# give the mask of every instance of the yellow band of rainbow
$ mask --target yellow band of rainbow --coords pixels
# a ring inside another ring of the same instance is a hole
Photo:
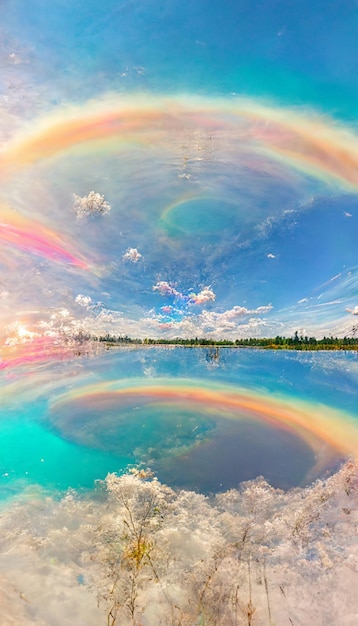
[[[52,405],[52,410],[61,413],[61,420],[65,423],[72,420],[71,409],[84,409],[104,411],[118,407],[118,411],[132,405],[148,406],[158,404],[190,408],[198,411],[231,419],[254,419],[276,428],[288,430],[308,444],[317,456],[317,460],[334,454],[357,457],[358,453],[358,420],[343,412],[322,405],[273,396],[210,381],[178,379],[164,379],[148,382],[139,379],[127,381],[119,381],[105,382],[78,388],[57,398]]]
[[[183,133],[193,130],[202,132],[211,137],[219,136],[223,153],[227,152],[229,161],[233,144],[241,145],[246,149],[267,159],[281,162],[283,168],[289,167],[306,175],[351,191],[358,191],[358,143],[356,133],[347,126],[340,125],[333,120],[308,112],[262,104],[256,101],[243,98],[218,99],[196,98],[190,96],[164,97],[135,96],[129,97],[109,96],[97,102],[90,101],[80,107],[60,110],[48,117],[32,121],[31,128],[23,130],[8,143],[0,156],[0,171],[6,172],[50,158],[69,150],[100,141],[118,145],[124,142],[129,145],[133,142],[149,147],[156,146],[169,152],[183,139]]]

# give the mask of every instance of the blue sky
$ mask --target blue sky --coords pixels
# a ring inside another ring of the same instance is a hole
[[[145,336],[207,335],[217,337],[293,334],[296,329],[309,335],[344,334],[353,328],[358,310],[356,241],[358,230],[357,122],[355,104],[358,94],[356,41],[358,8],[355,2],[211,2],[152,2],[87,2],[6,0],[2,6],[1,80],[0,85],[2,164],[0,263],[3,338],[45,333],[82,329]],[[97,195],[97,207],[79,215],[75,197],[88,204],[91,190]],[[107,214],[101,214],[101,198],[111,206]]]

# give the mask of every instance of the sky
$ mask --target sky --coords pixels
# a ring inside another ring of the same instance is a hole
[[[165,0],[158,2],[53,0],[50,7],[42,0],[4,0],[1,6],[0,53],[0,340],[3,345],[82,331],[146,337],[204,336],[222,338],[303,334],[313,336],[352,334],[358,318],[357,210],[358,164],[356,102],[358,94],[356,41],[358,10],[356,2],[261,1],[215,2]]]

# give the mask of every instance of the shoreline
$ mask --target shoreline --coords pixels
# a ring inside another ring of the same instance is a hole
[[[275,345],[231,345],[216,343],[218,344],[204,344],[198,343],[192,344],[188,344],[172,342],[153,341],[149,343],[142,343],[134,341],[130,342],[124,342],[104,341],[92,340],[99,343],[109,348],[132,347],[141,348],[160,347],[165,348],[172,347],[193,349],[198,348],[203,348],[215,350],[222,349],[252,349],[261,350],[284,351],[327,352],[325,351],[350,352],[358,352],[358,344],[350,345],[338,346],[326,344],[315,347],[311,345],[300,346],[290,345],[279,346]]]

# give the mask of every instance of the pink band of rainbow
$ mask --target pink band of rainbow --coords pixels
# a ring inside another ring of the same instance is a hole
[[[129,98],[115,96],[68,110],[61,110],[49,117],[32,122],[31,131],[24,131],[8,143],[0,158],[0,169],[9,171],[55,156],[84,144],[101,141],[130,144],[135,142],[149,147],[155,145],[171,151],[175,135],[180,141],[183,131],[193,129],[214,136],[219,135],[225,152],[226,148],[229,155],[235,140],[262,157],[280,162],[284,168],[290,167],[307,175],[352,191],[358,191],[358,147],[357,136],[350,128],[339,125],[333,120],[295,110],[263,105],[255,101],[242,98],[222,99],[194,98],[189,96],[175,97],[135,97]]]

